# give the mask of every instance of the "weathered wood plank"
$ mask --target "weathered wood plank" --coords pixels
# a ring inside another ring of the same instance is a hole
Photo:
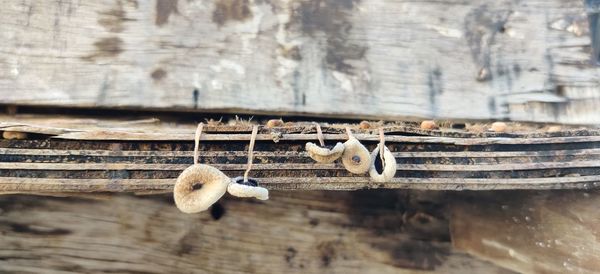
[[[597,236],[600,231],[600,214],[596,208],[600,200],[600,191],[564,191],[524,192],[516,192],[470,195],[454,200],[450,217],[450,228],[453,245],[458,249],[469,253],[477,257],[521,273],[597,273],[600,268],[600,242]]]
[[[317,164],[309,158],[304,150],[304,142],[317,140],[314,124],[295,121],[284,127],[272,128],[260,127],[255,150],[255,163],[250,176],[258,178],[265,187],[278,190],[351,190],[367,188],[395,188],[453,190],[596,188],[600,182],[600,136],[599,130],[583,129],[549,132],[535,128],[521,127],[521,131],[501,134],[484,132],[475,135],[465,130],[442,129],[434,131],[422,131],[415,136],[414,125],[377,124],[387,130],[386,143],[398,162],[396,178],[384,183],[373,183],[366,174],[356,175],[348,173],[341,164]],[[21,121],[14,117],[0,127],[4,130],[26,132],[25,140],[0,140],[0,191],[5,193],[160,192],[168,192],[181,171],[192,164],[194,124],[185,123],[163,123],[158,120],[126,121],[110,121],[83,119],[42,119],[30,117]],[[213,125],[207,127],[208,133],[202,135],[200,145],[200,162],[213,165],[232,177],[240,176],[246,166],[249,135],[247,125]],[[344,141],[348,136],[343,133],[344,127],[355,128],[356,135],[369,149],[373,149],[379,140],[373,129],[362,129],[350,124],[335,124],[323,127],[327,141]]]
[[[87,3],[76,1],[3,1],[0,16],[0,91],[0,103],[18,105],[124,108],[235,113],[260,113],[396,119],[410,117],[425,117],[471,119],[507,119],[524,121],[599,124],[600,93],[598,87],[598,69],[590,60],[590,34],[583,0],[521,1],[386,1],[382,0],[274,1],[179,1],[175,0],[125,1],[104,0]]]
[[[0,196],[0,272],[39,273],[162,273],[381,273],[486,273],[508,274],[513,272],[451,249],[448,230],[447,205],[436,193],[406,192],[396,191],[314,192],[275,192],[269,201],[253,201],[226,197],[209,211],[193,215],[182,214],[175,207],[169,195],[150,198],[138,198],[124,195],[104,197],[100,200],[20,196]]]

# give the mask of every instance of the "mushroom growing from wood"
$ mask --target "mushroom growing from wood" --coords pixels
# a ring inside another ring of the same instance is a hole
[[[245,171],[243,176],[236,177],[232,180],[227,188],[228,193],[234,196],[241,197],[253,197],[262,200],[267,200],[269,196],[267,188],[259,187],[257,179],[249,178],[249,173],[252,167],[253,159],[253,151],[257,133],[258,133],[258,126],[254,125],[252,132],[248,152],[248,158],[247,167]]]
[[[366,147],[359,142],[352,134],[349,128],[346,128],[347,133],[349,138],[344,144],[344,151],[342,155],[342,162],[345,168],[350,172],[356,174],[361,174],[366,172],[369,170],[371,162],[370,158],[370,154]]]
[[[385,145],[385,141],[383,131],[383,129],[380,129],[380,136],[381,140],[374,151],[371,154],[371,165],[369,171],[370,177],[376,182],[386,182],[392,179],[395,175],[397,166],[395,158],[390,151]]]
[[[490,129],[495,132],[502,133],[502,132],[506,132],[508,128],[507,124],[503,122],[494,122],[491,126],[491,128]]]
[[[420,127],[421,129],[426,130],[433,130],[438,128],[437,124],[432,120],[425,120],[421,122]]]
[[[206,210],[224,195],[230,183],[230,178],[218,169],[208,165],[202,164],[195,164],[185,169],[178,177],[174,189],[174,197],[175,203],[178,209],[185,213],[197,213]]]
[[[233,179],[232,180],[227,189],[227,192],[232,195],[238,197],[253,197],[260,200],[268,200],[269,196],[268,189],[258,186],[258,182],[254,179],[250,178],[246,181],[244,181],[244,176],[240,176]]]
[[[316,123],[317,136],[321,146],[319,146],[311,142],[306,143],[305,148],[309,156],[310,157],[317,162],[322,163],[331,163],[341,157],[344,151],[344,144],[338,142],[334,147],[330,148],[325,146],[324,140],[320,125]]]

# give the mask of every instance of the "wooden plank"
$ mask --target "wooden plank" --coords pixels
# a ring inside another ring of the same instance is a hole
[[[494,190],[535,189],[539,190],[548,189],[590,189],[600,187],[600,175],[590,176],[514,179],[471,179],[449,178],[395,178],[384,183],[373,183],[367,178],[351,177],[301,178],[296,177],[256,178],[262,186],[272,190],[357,190],[369,188],[397,189],[438,190],[450,190],[454,191],[471,190]],[[175,179],[60,179],[0,177],[0,194],[29,193],[76,193],[99,192],[143,192],[150,191],[160,193],[172,192]]]
[[[264,187],[276,190],[351,190],[367,188],[391,188],[453,190],[596,188],[600,180],[600,134],[598,130],[583,129],[549,132],[534,128],[522,127],[520,132],[501,135],[496,133],[472,135],[466,130],[445,130],[431,131],[434,136],[415,136],[409,125],[399,126],[394,123],[376,125],[387,130],[386,144],[396,158],[398,164],[395,178],[384,183],[373,183],[367,174],[358,175],[350,174],[340,163],[328,164],[317,164],[309,158],[304,150],[305,142],[317,140],[313,123],[297,122],[285,127],[272,128],[260,127],[255,150],[255,163],[250,176],[257,177]],[[15,130],[14,125],[27,134],[24,140],[0,140],[0,191],[8,193],[161,192],[170,191],[176,177],[193,162],[192,157],[194,124],[182,123],[176,125],[155,120],[147,122],[71,120],[62,118],[54,125],[30,118],[20,121],[14,118],[3,129]],[[209,133],[203,134],[200,143],[200,162],[212,165],[231,177],[239,176],[246,167],[248,138],[247,125],[215,125],[208,127]],[[371,151],[379,140],[375,128],[362,130],[351,124],[323,125],[327,141],[343,141],[348,137],[341,133],[345,127],[354,128],[356,135]]]
[[[564,273],[568,272],[587,273],[596,273],[600,267],[600,243],[597,236],[600,231],[600,215],[596,207],[600,199],[600,193],[596,191],[562,191],[524,192],[512,191],[507,193],[481,193],[477,196],[469,195],[460,199],[454,199],[450,217],[450,228],[453,245],[458,249],[477,257],[520,273]]]
[[[142,198],[125,195],[105,196],[100,199],[62,198],[17,195],[0,197],[0,272],[39,273],[235,273],[378,273],[488,273],[507,274],[512,272],[503,268],[454,250],[451,245],[448,231],[447,204],[435,193],[393,191],[319,192],[273,192],[272,198],[267,201],[255,201],[225,197],[209,211],[193,215],[183,214],[176,209],[169,195]]]
[[[0,104],[88,108],[92,107],[237,113],[259,113],[340,117],[396,119],[410,117],[429,117],[451,119],[506,119],[522,121],[599,124],[598,68],[590,61],[590,32],[583,0],[524,1],[490,0],[465,3],[461,1],[327,1],[322,4],[306,0],[276,1],[179,1],[175,0],[125,1],[106,0],[83,4],[77,1],[15,1],[3,0],[0,16],[0,66]]]

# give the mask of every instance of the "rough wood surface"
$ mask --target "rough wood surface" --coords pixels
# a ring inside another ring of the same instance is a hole
[[[450,243],[445,202],[435,193],[384,191],[358,191],[354,192],[274,192],[271,199],[266,202],[228,198],[222,200],[208,212],[191,215],[179,213],[169,196],[146,198],[126,196],[110,196],[95,200],[72,198],[57,198],[22,196],[0,196],[0,272],[7,273],[250,273],[442,273],[485,273],[508,274],[513,272],[454,250]]]
[[[600,214],[597,208],[600,201],[600,192],[596,191],[550,191],[538,192],[526,191],[503,193],[481,193],[455,201],[450,217],[451,237],[455,248],[520,273],[597,273],[600,269]]]
[[[600,92],[598,88],[598,70],[589,53],[598,53],[598,44],[592,50],[586,11],[583,0],[515,1],[510,0],[454,1],[314,0],[242,1],[238,0],[192,1],[165,0],[137,1],[108,0],[89,2],[71,0],[57,1],[20,1],[2,0],[0,14],[0,103],[15,105],[159,109],[185,111],[276,113],[347,117],[431,117],[477,119],[504,119],[544,122],[599,124]],[[597,32],[593,23],[592,34]]]
[[[374,183],[366,174],[354,175],[345,170],[341,163],[319,164],[311,160],[304,150],[305,142],[317,140],[314,124],[300,122],[277,128],[260,128],[255,149],[255,161],[250,175],[258,179],[263,186],[275,190],[351,190],[367,188],[392,188],[456,190],[596,188],[600,186],[600,131],[581,129],[547,133],[534,130],[508,133],[471,133],[463,130],[443,129],[432,131],[419,131],[409,126],[382,125],[387,133],[385,142],[398,162],[396,177],[384,183]],[[88,120],[66,119],[46,124],[39,120],[36,124],[26,120],[1,122],[0,129],[6,132],[26,132],[29,139],[0,139],[0,189],[1,193],[169,192],[181,171],[192,163],[194,124],[172,124],[155,121],[149,124],[121,121],[108,121],[92,123]],[[200,162],[213,165],[232,177],[240,176],[246,167],[248,143],[250,136],[247,125],[208,126],[200,141]],[[345,140],[348,136],[341,133],[346,125],[323,126],[327,142]],[[380,138],[370,130],[357,130],[355,136],[372,151]]]

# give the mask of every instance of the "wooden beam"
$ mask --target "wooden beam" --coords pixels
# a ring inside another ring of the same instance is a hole
[[[270,273],[344,273],[348,274],[437,273],[512,273],[506,269],[454,250],[451,245],[448,231],[447,204],[434,193],[395,191],[324,192],[314,191],[283,192],[275,190],[268,201],[258,201],[227,196],[220,200],[211,210],[194,215],[184,214],[178,211],[169,195],[146,197],[135,197],[128,195],[101,196],[94,200],[77,198],[56,198],[20,195],[0,196],[0,272],[38,273],[42,272],[113,273]]]
[[[519,1],[501,0],[469,1],[368,1],[336,0],[321,4],[307,0],[245,1],[226,0],[202,1],[155,0],[151,1],[99,1],[89,4],[66,0],[62,1],[43,1],[5,2],[0,14],[0,89],[0,105],[21,106],[164,110],[189,112],[258,113],[277,115],[304,115],[325,117],[401,119],[419,117],[451,119],[508,119],[516,121],[553,122],[580,124],[600,124],[598,69],[590,54],[598,52],[598,46],[591,43],[587,12],[596,12],[579,0]]]
[[[449,216],[451,237],[455,248],[477,257],[520,273],[563,273],[567,272],[594,273],[600,268],[600,242],[596,236],[600,231],[600,215],[595,208],[600,201],[600,192],[593,190],[591,191],[520,191],[485,193],[474,195],[464,195],[459,199],[453,199],[453,205]]]
[[[387,133],[386,142],[398,162],[396,177],[384,183],[374,183],[367,174],[354,175],[346,171],[341,163],[319,164],[311,160],[304,150],[305,142],[317,140],[312,123],[298,122],[275,128],[261,127],[255,150],[255,161],[251,175],[257,178],[263,186],[273,190],[353,190],[367,188],[387,188],[457,190],[591,188],[600,187],[600,131],[583,129],[548,132],[535,128],[521,128],[521,132],[497,133],[482,132],[474,134],[469,131],[443,128],[433,131],[418,130],[409,125],[381,124]],[[164,124],[156,120],[150,125],[112,121],[90,125],[88,120],[64,120],[56,125],[14,121],[0,124],[0,129],[28,133],[28,140],[0,140],[0,191],[5,193],[122,192],[169,192],[180,172],[192,164],[194,124]],[[200,162],[212,165],[232,177],[240,176],[246,167],[248,138],[247,125],[215,125],[208,127],[200,143]],[[356,136],[372,151],[379,140],[375,129],[362,130],[351,124],[343,125],[334,124],[323,127],[327,143],[342,141],[348,137],[341,133],[345,127],[353,127]]]

